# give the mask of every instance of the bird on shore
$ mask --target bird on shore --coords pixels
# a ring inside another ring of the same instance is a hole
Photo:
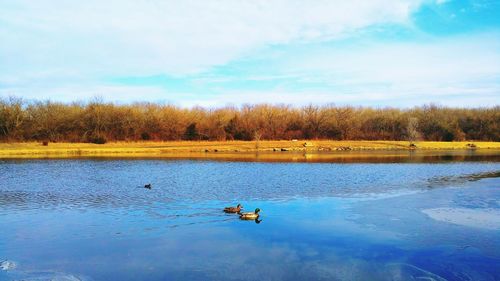
[[[240,213],[240,219],[245,220],[255,220],[259,218],[259,214],[260,210],[259,208],[256,208],[254,212],[252,212]]]
[[[233,206],[229,207],[225,207],[224,210],[225,213],[240,213],[240,212],[243,208],[244,207],[240,204],[239,204],[235,207]]]
[[[144,188],[148,189],[152,189],[152,187],[150,183],[145,185],[144,184]]]

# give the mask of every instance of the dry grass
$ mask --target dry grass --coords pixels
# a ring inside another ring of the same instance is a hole
[[[286,154],[286,152],[306,152],[311,154],[342,150],[369,151],[373,150],[380,151],[394,151],[409,150],[409,143],[405,141],[332,141],[328,140],[306,141],[300,140],[298,141],[260,141],[258,144],[254,141],[184,141],[162,142],[113,142],[101,145],[85,143],[51,143],[47,146],[34,142],[12,143],[0,143],[0,158],[6,158],[23,157],[27,158],[52,157],[58,158],[86,156],[119,157],[176,157],[193,156],[197,158],[204,158],[203,154],[237,154],[242,155],[246,153],[265,152],[270,152],[279,158],[278,154]],[[417,142],[417,151],[442,150],[464,150],[469,149],[466,145],[472,142]],[[473,142],[477,149],[482,150],[489,149],[500,150],[500,142]]]

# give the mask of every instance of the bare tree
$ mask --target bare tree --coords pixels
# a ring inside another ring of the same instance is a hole
[[[255,141],[257,148],[261,139],[278,140],[289,139],[400,140],[407,140],[412,144],[418,140],[452,141],[469,140],[500,141],[500,106],[485,108],[452,108],[432,105],[416,107],[411,109],[340,106],[335,105],[295,107],[287,105],[262,104],[220,108],[182,108],[174,105],[149,103],[115,104],[96,98],[86,103],[70,103],[25,101],[20,98],[0,98],[0,141],[49,140],[75,142],[79,141],[154,140],[180,140],[187,137],[202,140],[240,140]],[[191,124],[197,124],[188,129]]]
[[[410,141],[410,146],[413,146],[415,141],[419,138],[418,125],[418,119],[414,117],[410,117],[408,120],[407,132],[407,136],[409,143]]]
[[[260,144],[260,140],[262,136],[262,132],[261,134],[257,129],[254,133],[254,138],[253,136],[255,143],[255,147],[258,151]]]

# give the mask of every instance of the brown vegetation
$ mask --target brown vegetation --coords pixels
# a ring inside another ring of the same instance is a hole
[[[488,108],[452,108],[433,105],[426,105],[409,109],[357,107],[328,105],[324,106],[311,105],[299,108],[286,105],[271,105],[265,104],[209,109],[197,107],[190,109],[169,105],[146,103],[138,103],[121,105],[94,100],[87,103],[73,103],[69,104],[46,101],[27,102],[18,98],[0,99],[0,141],[24,141],[81,142],[104,143],[108,141],[135,141],[142,140],[155,141],[178,140],[257,140],[256,145],[262,140],[321,139],[344,140],[400,140],[457,141],[469,140],[500,141],[500,106]]]

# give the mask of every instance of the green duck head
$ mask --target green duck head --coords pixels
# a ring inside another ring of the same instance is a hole
[[[238,203],[237,208],[243,208],[243,207],[240,203],[239,205]]]
[[[259,208],[256,208],[255,211],[256,215],[257,214],[261,211]]]

